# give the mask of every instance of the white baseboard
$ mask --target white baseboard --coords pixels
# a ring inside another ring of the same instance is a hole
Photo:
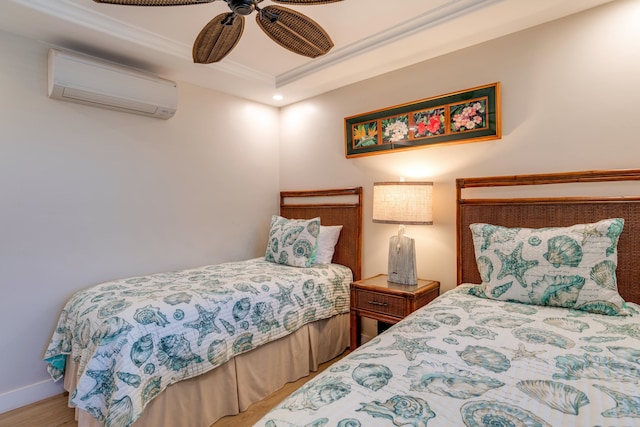
[[[0,414],[7,412],[12,410],[41,400],[64,392],[63,381],[60,381],[55,383],[51,380],[46,380],[44,381],[13,390],[0,394]]]

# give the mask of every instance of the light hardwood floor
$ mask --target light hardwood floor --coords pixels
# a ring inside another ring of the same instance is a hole
[[[0,415],[0,427],[73,427],[78,425],[74,419],[74,410],[67,407],[67,396],[61,394]],[[320,365],[318,371],[297,381],[287,384],[281,389],[261,401],[255,403],[244,412],[237,415],[223,417],[210,427],[240,427],[251,426],[273,407],[282,401],[288,395],[329,366],[348,354],[348,350],[338,357]]]

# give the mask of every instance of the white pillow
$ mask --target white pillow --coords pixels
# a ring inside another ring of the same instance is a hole
[[[343,225],[335,226],[325,226],[321,225],[317,241],[316,251],[312,260],[312,264],[327,264],[331,263],[335,249],[335,245],[337,244]]]

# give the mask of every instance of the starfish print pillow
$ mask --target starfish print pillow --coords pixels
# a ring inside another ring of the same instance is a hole
[[[512,228],[482,223],[471,224],[476,261],[483,283],[476,287],[473,294],[492,299],[538,305],[565,307],[601,314],[614,315],[628,315],[624,301],[618,292],[616,275],[617,259],[617,243],[625,222],[619,217],[588,224],[577,224],[569,227],[531,228]]]

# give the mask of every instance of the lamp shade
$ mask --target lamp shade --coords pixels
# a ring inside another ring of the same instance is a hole
[[[406,224],[423,224],[428,225],[433,224],[432,213],[432,204],[433,182],[376,182],[373,188],[373,221],[381,223]]]

